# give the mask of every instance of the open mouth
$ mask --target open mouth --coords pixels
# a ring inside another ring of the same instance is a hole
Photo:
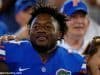
[[[48,37],[41,36],[36,38],[41,41],[43,40],[46,40],[47,38]]]
[[[48,39],[46,34],[44,35],[45,34],[40,34],[36,36],[36,39],[41,41],[46,40]]]
[[[73,27],[76,29],[83,29],[83,27]]]
[[[83,30],[85,28],[81,27],[74,27],[75,30]]]
[[[36,36],[36,40],[41,41],[47,40],[48,39],[48,35],[44,32],[38,32]]]

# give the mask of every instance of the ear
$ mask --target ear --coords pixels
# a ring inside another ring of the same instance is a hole
[[[59,31],[57,34],[58,40],[61,40],[62,38],[62,33]]]

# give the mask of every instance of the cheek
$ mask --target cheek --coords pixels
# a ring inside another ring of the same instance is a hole
[[[87,26],[87,29],[89,25],[89,21],[88,18],[84,18],[86,19],[83,19],[83,22],[86,28]]]
[[[20,15],[16,15],[16,17],[15,17],[17,22],[19,23],[21,20]]]
[[[96,64],[100,64],[100,58],[98,56],[94,55],[90,60],[91,63]]]
[[[74,21],[70,20],[71,21],[67,21],[66,24],[68,27],[68,28],[72,28],[74,25],[75,24]]]
[[[24,16],[28,21],[31,17],[32,16],[28,13],[27,12]]]
[[[68,26],[69,25],[73,25],[74,22],[71,20],[70,20],[66,22]]]
[[[53,35],[51,32],[49,35],[48,33],[48,37],[50,40],[48,41],[57,40],[58,36],[57,37],[57,33],[53,33]]]
[[[73,31],[73,27],[72,24],[67,24],[68,30],[68,32],[72,32]]]
[[[35,31],[30,30],[29,32],[30,38],[34,38],[35,36]]]

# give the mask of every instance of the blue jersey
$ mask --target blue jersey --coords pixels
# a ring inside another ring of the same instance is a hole
[[[79,75],[78,73],[81,71],[83,62],[83,58],[79,55],[78,54],[68,53],[67,50],[63,49],[65,48],[59,47],[57,46],[56,50],[54,50],[56,51],[51,54],[53,55],[50,55],[50,59],[49,57],[46,63],[43,63],[38,52],[34,49],[29,41],[25,41],[21,42],[21,41],[19,42],[11,41],[7,43],[4,43],[5,49],[3,49],[3,51],[7,52],[2,54],[5,54],[5,58],[7,58],[5,60],[9,67],[11,71],[11,73],[17,74],[18,75],[18,74],[27,75]]]

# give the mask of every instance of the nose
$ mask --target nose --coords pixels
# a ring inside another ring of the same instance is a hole
[[[37,28],[39,29],[35,32],[40,33],[46,33],[45,27],[40,27],[42,28]]]
[[[81,22],[82,24],[84,20],[82,19],[84,18],[79,17],[75,20],[77,20],[77,22],[81,24]]]
[[[80,17],[76,18],[76,20],[77,24],[82,25],[84,24],[84,19],[81,17]]]
[[[42,29],[40,32],[40,30],[35,33],[39,36],[46,36],[47,35],[46,31],[42,31]]]
[[[46,35],[46,32],[37,32],[38,35]]]

